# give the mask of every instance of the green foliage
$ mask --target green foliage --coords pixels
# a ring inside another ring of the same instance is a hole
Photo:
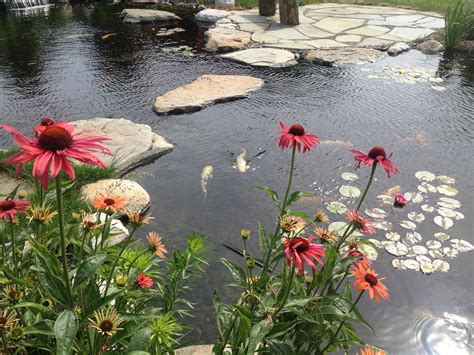
[[[444,39],[445,45],[447,49],[453,49],[462,41],[473,35],[474,31],[474,13],[472,7],[467,4],[464,0],[457,0],[457,2],[449,7],[446,13],[445,20],[446,25]]]

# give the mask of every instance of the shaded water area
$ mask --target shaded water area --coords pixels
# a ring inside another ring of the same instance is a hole
[[[28,133],[38,119],[50,116],[72,120],[96,117],[122,117],[147,124],[177,145],[173,152],[129,174],[146,188],[152,197],[151,212],[157,219],[146,229],[160,231],[169,250],[183,246],[186,233],[196,231],[207,235],[211,247],[208,271],[189,296],[196,304],[195,318],[188,321],[195,329],[186,339],[195,343],[212,342],[216,333],[211,297],[214,288],[225,298],[234,294],[226,285],[232,281],[218,259],[222,257],[240,259],[222,246],[223,241],[240,247],[239,229],[248,228],[256,231],[258,219],[270,228],[275,210],[266,197],[251,188],[257,185],[268,185],[282,191],[287,180],[289,152],[279,150],[275,143],[279,120],[303,123],[309,132],[318,134],[324,143],[314,152],[298,156],[295,189],[316,191],[316,198],[307,198],[298,206],[311,213],[327,199],[339,198],[340,173],[353,170],[349,142],[365,152],[374,145],[382,145],[393,154],[392,160],[399,166],[401,174],[389,179],[379,171],[367,207],[376,207],[375,196],[393,185],[400,185],[403,191],[415,191],[419,182],[413,175],[420,170],[455,177],[465,219],[457,222],[448,232],[452,237],[474,242],[474,192],[472,154],[474,150],[474,65],[471,57],[426,56],[416,51],[363,66],[326,67],[302,62],[290,69],[260,69],[227,62],[212,56],[196,56],[168,53],[161,49],[181,45],[200,46],[199,33],[192,23],[184,24],[189,32],[164,39],[155,35],[160,26],[123,25],[117,16],[120,9],[109,7],[78,7],[50,8],[47,12],[27,15],[0,13],[0,120]],[[395,354],[469,354],[473,352],[474,286],[472,253],[461,253],[456,259],[447,259],[451,266],[450,272],[427,275],[410,270],[398,271],[391,266],[392,256],[380,249],[376,267],[390,289],[391,300],[380,305],[362,300],[361,309],[377,333],[364,332],[365,339]],[[265,86],[247,99],[216,105],[191,114],[159,117],[151,109],[154,98],[201,75],[210,73],[251,75],[265,79]],[[379,73],[384,66],[411,65],[435,70],[445,81],[446,92],[433,91],[430,83],[405,84],[369,79],[367,70]],[[234,159],[243,149],[247,151],[251,168],[244,174],[232,168]],[[427,219],[416,228],[427,242],[438,229],[432,222],[433,215],[427,214]],[[214,177],[209,181],[206,199],[201,189],[200,174],[205,165],[214,166]],[[414,205],[402,211],[390,212],[390,219],[399,233],[405,232],[397,223],[406,218],[406,213],[420,208]],[[0,148],[12,144],[4,131],[0,131]],[[358,185],[361,189],[370,171],[362,169]],[[251,236],[252,249],[256,251],[256,235]],[[375,237],[383,241],[385,232],[379,231]]]

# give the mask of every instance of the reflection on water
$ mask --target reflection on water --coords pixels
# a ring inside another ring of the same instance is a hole
[[[299,155],[294,182],[297,189],[315,190],[318,194],[315,199],[308,199],[302,207],[310,213],[337,194],[340,173],[353,169],[350,147],[366,151],[373,145],[383,144],[402,173],[388,180],[383,174],[377,175],[374,193],[370,198],[395,185],[400,185],[403,191],[416,191],[418,183],[413,177],[415,171],[426,170],[455,177],[466,219],[455,224],[449,234],[473,243],[474,205],[473,165],[469,162],[474,145],[472,58],[429,56],[413,51],[396,58],[387,58],[377,63],[333,68],[302,63],[296,67],[283,69],[253,68],[223,61],[211,56],[190,57],[164,52],[162,48],[184,45],[199,48],[201,33],[190,23],[179,24],[189,31],[165,38],[156,36],[159,27],[123,25],[118,18],[118,7],[77,7],[51,8],[49,14],[23,17],[0,13],[0,93],[1,121],[29,131],[37,119],[50,116],[72,120],[96,117],[124,117],[147,124],[176,144],[175,151],[130,174],[150,192],[153,202],[151,211],[157,220],[147,228],[164,234],[167,248],[181,247],[185,244],[182,236],[192,230],[207,234],[211,245],[209,271],[193,295],[199,311],[189,323],[197,327],[190,341],[210,342],[216,333],[210,294],[215,288],[224,299],[231,297],[234,291],[225,286],[231,281],[218,260],[224,256],[239,262],[239,258],[223,247],[223,241],[239,247],[239,232],[243,227],[256,230],[257,219],[269,226],[274,210],[265,197],[252,190],[255,185],[273,186],[279,190],[286,184],[289,155],[274,145],[280,117],[289,122],[296,120],[326,141],[313,153]],[[368,342],[381,346],[395,354],[441,353],[443,347],[459,341],[453,349],[472,352],[471,323],[463,329],[453,318],[443,318],[443,311],[473,321],[473,259],[469,253],[452,260],[450,273],[430,275],[394,270],[391,264],[392,257],[381,252],[376,265],[379,273],[385,277],[391,294],[391,301],[378,306],[362,299],[361,308],[378,333],[363,332]],[[191,114],[163,117],[156,116],[151,109],[155,97],[171,89],[189,82],[201,75],[210,73],[252,75],[266,80],[264,87],[247,99],[213,106]],[[428,83],[409,85],[370,80],[363,68],[379,71],[383,66],[410,65],[434,70],[444,79],[445,93],[434,92]],[[251,167],[243,174],[233,168],[235,158],[245,148]],[[213,166],[213,178],[207,180],[205,199],[201,184],[201,173],[207,165]],[[0,131],[0,146],[5,147],[10,142],[5,132]],[[421,224],[418,230],[428,240],[432,231]],[[368,170],[359,173],[362,181],[367,178]],[[256,250],[257,242],[251,237],[251,250]]]

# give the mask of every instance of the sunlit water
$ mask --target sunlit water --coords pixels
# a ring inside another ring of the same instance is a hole
[[[466,220],[457,222],[448,234],[474,243],[472,163],[474,128],[473,109],[473,58],[429,56],[413,51],[396,58],[388,58],[374,64],[333,68],[304,63],[288,69],[258,69],[227,62],[211,56],[195,57],[165,53],[160,48],[185,44],[195,46],[195,37],[184,34],[166,39],[156,37],[154,26],[124,26],[118,18],[119,9],[68,7],[31,15],[0,14],[0,120],[28,132],[38,119],[49,116],[71,120],[98,117],[122,117],[147,124],[177,145],[173,152],[130,174],[150,192],[153,203],[150,211],[157,219],[148,229],[163,233],[168,249],[184,246],[185,233],[195,231],[207,234],[210,246],[208,271],[190,296],[196,304],[196,318],[189,323],[197,326],[187,339],[193,342],[209,342],[215,337],[215,322],[210,298],[214,288],[224,297],[231,297],[234,292],[225,286],[231,281],[218,260],[223,257],[240,259],[222,246],[223,241],[240,247],[239,230],[245,228],[256,229],[258,219],[270,227],[273,208],[266,197],[251,188],[257,185],[270,185],[281,191],[287,179],[289,152],[279,150],[275,143],[280,118],[289,123],[298,121],[325,141],[341,141],[321,144],[316,151],[298,156],[295,188],[317,191],[317,196],[333,200],[341,183],[340,173],[354,169],[347,141],[364,151],[375,145],[382,145],[393,154],[392,160],[399,166],[401,174],[388,180],[383,173],[378,173],[371,198],[393,185],[401,185],[403,191],[415,191],[418,183],[413,174],[420,169],[455,177]],[[376,267],[390,289],[391,300],[380,305],[363,300],[360,307],[376,330],[376,334],[364,331],[365,339],[396,354],[469,354],[473,353],[472,324],[474,318],[473,254],[465,253],[449,261],[452,269],[447,273],[436,273],[429,276],[413,271],[397,271],[391,265],[392,258],[381,249]],[[266,80],[263,89],[243,100],[212,106],[196,113],[163,117],[150,111],[154,98],[201,75],[211,73],[252,75]],[[400,84],[368,79],[366,70],[379,71],[385,65],[412,65],[436,70],[445,81],[446,92],[434,92],[429,83]],[[245,148],[252,167],[244,174],[232,168],[234,158]],[[214,177],[209,181],[206,199],[201,189],[200,174],[205,165],[214,166]],[[436,228],[429,217],[417,230],[428,240]],[[303,200],[300,207],[311,213],[321,204],[321,198]],[[391,217],[394,224],[406,217],[404,213],[420,208],[410,207]],[[3,130],[0,134],[0,145],[5,148],[12,143]],[[367,178],[368,170],[360,171],[362,182]],[[107,33],[116,33],[106,39],[100,38]],[[384,240],[384,231],[376,236]]]

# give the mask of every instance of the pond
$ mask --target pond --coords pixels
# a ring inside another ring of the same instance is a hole
[[[400,168],[400,174],[389,179],[379,171],[367,207],[377,207],[375,196],[398,184],[403,191],[416,191],[420,181],[413,175],[419,170],[454,177],[464,219],[459,221],[446,233],[474,244],[474,192],[472,155],[474,151],[474,64],[471,57],[426,56],[416,51],[361,66],[328,67],[303,62],[288,69],[254,68],[225,61],[210,55],[171,53],[164,49],[185,45],[199,49],[202,33],[192,22],[182,25],[189,31],[170,37],[156,37],[156,27],[123,25],[118,16],[120,8],[103,6],[52,7],[40,13],[26,14],[0,13],[0,120],[27,132],[42,117],[72,120],[99,117],[123,117],[148,125],[177,145],[173,152],[129,174],[147,189],[152,197],[151,213],[157,219],[146,229],[159,231],[170,250],[184,245],[184,236],[191,231],[207,234],[210,246],[208,270],[204,279],[197,283],[191,298],[196,304],[195,318],[189,320],[189,325],[197,327],[185,340],[195,343],[211,343],[216,333],[211,296],[214,289],[225,298],[234,294],[226,285],[231,281],[219,258],[240,259],[222,244],[240,247],[240,228],[253,229],[251,249],[256,250],[256,232],[258,220],[270,227],[275,212],[266,196],[252,189],[256,185],[272,186],[280,191],[284,188],[289,168],[289,152],[280,150],[275,144],[280,118],[287,123],[300,122],[312,133],[318,134],[323,142],[315,152],[299,155],[294,183],[297,189],[315,191],[317,197],[304,199],[299,206],[312,214],[323,202],[341,198],[337,191],[344,182],[339,174],[353,170],[351,147],[365,151],[376,145],[382,145],[393,154],[392,159]],[[470,354],[474,351],[472,333],[474,317],[473,253],[462,253],[455,259],[446,258],[450,265],[450,272],[427,275],[411,270],[396,270],[392,265],[393,257],[380,248],[377,268],[390,289],[391,300],[380,305],[363,300],[360,307],[377,333],[364,332],[367,341],[395,354]],[[212,106],[193,114],[158,116],[150,110],[155,97],[206,73],[253,75],[265,80],[264,87],[246,99]],[[434,91],[430,82],[401,83],[385,76],[384,72],[408,71],[423,68],[444,79],[445,92]],[[395,232],[408,232],[398,225],[410,211],[420,212],[420,204],[409,204],[405,210],[395,212],[388,208]],[[433,223],[433,214],[425,213],[427,219],[416,228],[427,242],[440,228]],[[233,159],[245,149],[251,168],[243,174],[232,168]],[[206,198],[201,188],[200,174],[206,164],[214,167],[214,177],[208,182]],[[363,187],[370,171],[361,169],[357,186]],[[11,144],[5,131],[0,131],[0,148]],[[385,241],[385,231],[379,230],[375,238]],[[427,196],[429,204],[436,204],[435,194]]]

